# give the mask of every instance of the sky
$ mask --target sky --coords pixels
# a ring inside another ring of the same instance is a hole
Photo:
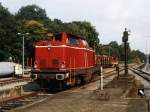
[[[0,1],[4,7],[8,8],[9,11],[14,14],[23,6],[34,4],[35,4],[42,8],[46,10],[48,16],[52,19],[56,18],[61,20],[65,22],[78,21],[90,21],[99,33],[100,42],[103,44],[107,44],[112,41],[117,41],[121,45],[124,28],[125,29],[126,28],[131,31],[131,33],[129,37],[129,42],[132,49],[139,50],[146,53],[150,53],[150,11],[150,0],[0,0]]]

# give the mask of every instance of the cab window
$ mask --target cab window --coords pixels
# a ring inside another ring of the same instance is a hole
[[[62,35],[60,33],[59,35],[55,35],[53,39],[55,41],[62,41]]]
[[[69,35],[68,39],[69,43],[69,44],[74,45],[78,45],[79,43],[79,41],[75,36]]]
[[[82,42],[85,47],[89,47],[88,43],[86,42],[88,41],[82,40]]]

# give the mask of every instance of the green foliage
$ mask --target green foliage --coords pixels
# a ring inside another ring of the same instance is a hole
[[[16,36],[18,35],[16,35],[19,30],[19,25],[16,21],[13,15],[12,14],[11,15],[9,11],[0,4],[0,49],[2,52],[2,55],[4,56],[0,57],[1,58],[0,60],[2,60],[8,57],[9,56],[3,55],[3,54],[8,54],[12,57],[19,54],[17,53],[19,52],[14,52],[14,50],[20,51],[19,50],[21,49],[18,47],[16,47],[16,43],[20,42],[20,39]],[[5,58],[2,57],[5,56]]]
[[[95,27],[91,25],[91,23],[86,21],[80,22],[82,21],[75,21],[67,23],[62,22],[61,20],[57,19],[52,20],[47,17],[45,10],[35,5],[27,5],[29,6],[22,7],[15,16],[16,18],[19,22],[21,24],[22,32],[29,32],[30,34],[31,35],[25,38],[26,46],[26,56],[33,56],[33,44],[38,41],[45,40],[49,40],[46,36],[47,33],[57,34],[65,31],[66,32],[80,36],[86,38],[90,46],[91,47],[95,49],[98,54],[100,50],[98,34],[96,31]]]
[[[111,42],[107,45],[103,45],[102,48],[102,53],[101,54],[113,56],[118,57],[118,58],[120,61],[124,61],[124,45],[123,44],[119,45],[118,44],[116,41],[113,41]],[[145,54],[138,50],[134,50],[132,51],[129,44],[127,44],[128,52],[127,50],[128,56],[128,61],[131,62],[137,62],[137,59],[139,61],[140,59],[141,62],[146,59]]]
[[[146,61],[146,55],[140,51],[138,50],[133,50],[130,55],[131,57],[131,59],[137,60],[137,58],[139,58],[141,62]]]
[[[34,20],[32,19],[36,20],[47,19],[46,11],[45,10],[41,8],[36,5],[27,5],[29,6],[21,7],[21,8],[16,15],[16,19],[19,20]]]
[[[8,60],[8,59],[10,55],[10,54],[5,51],[0,50],[0,61]]]
[[[124,50],[123,45],[119,45],[116,41],[111,42],[107,45],[104,45],[100,44],[100,41],[98,37],[99,35],[95,28],[90,22],[86,21],[82,21],[64,22],[58,19],[50,20],[52,19],[48,18],[45,10],[35,5],[30,5],[19,8],[21,9],[15,14],[17,15],[12,15],[9,11],[0,4],[0,56],[0,61],[5,60],[7,60],[10,56],[14,58],[12,59],[19,60],[21,63],[22,51],[22,36],[17,35],[18,32],[23,33],[30,33],[30,35],[26,35],[25,38],[25,58],[28,57],[34,57],[34,46],[33,48],[34,43],[43,40],[47,40],[51,39],[46,37],[48,33],[53,34],[57,34],[65,31],[66,32],[80,36],[84,38],[88,41],[90,47],[91,47],[95,50],[97,54],[102,54],[109,55],[117,57],[121,60],[123,60],[124,54]],[[131,51],[129,44],[128,47],[129,58],[132,59],[136,56],[138,56],[138,58],[142,60],[145,59],[145,58],[143,53],[139,51]]]

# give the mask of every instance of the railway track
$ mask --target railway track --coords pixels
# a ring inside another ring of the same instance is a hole
[[[133,68],[129,68],[129,70],[130,70],[138,75],[149,82],[150,82],[150,73],[145,72],[139,69]]]
[[[46,98],[50,95],[54,95],[52,94],[51,94],[40,92],[33,92],[31,93],[25,94],[17,97],[6,99],[1,100],[0,103],[0,112],[5,112],[21,106],[23,106],[36,102],[40,100],[42,100]],[[100,80],[100,76],[97,77],[90,82],[87,83],[83,85],[77,86],[69,89],[72,90],[78,89],[81,88],[79,89],[83,88],[82,89],[86,87],[84,86],[89,86],[87,85],[95,82],[99,80]],[[108,72],[103,73],[106,74],[102,77],[105,79],[114,75],[116,75],[116,70],[112,70]],[[9,83],[17,81],[15,80],[6,80],[4,81],[0,81],[0,83],[2,83],[1,85],[7,84],[7,83],[11,84]],[[120,69],[121,72],[124,69]],[[53,93],[56,94],[60,92],[55,92],[57,93]],[[20,80],[18,81],[20,81],[24,80],[22,79]],[[63,90],[66,91],[68,90]]]
[[[141,84],[140,87],[140,88],[144,89],[144,92],[147,97],[150,97],[150,73],[145,72],[138,68],[130,68],[131,71],[135,73],[135,75],[133,76],[135,76],[137,80],[139,80]]]
[[[4,79],[0,79],[0,112],[5,112],[12,109],[22,105],[27,104],[31,102],[32,102],[34,101],[29,99],[33,99],[35,100],[40,98],[38,94],[39,94],[39,92],[35,93],[37,92],[23,93],[21,91],[21,87],[29,82],[31,82],[31,79],[29,78],[2,78]]]
[[[9,84],[22,82],[25,81],[31,81],[31,78],[11,78],[7,79],[1,79],[0,82],[0,86],[4,86]]]
[[[146,64],[144,63],[145,64],[141,64],[141,65],[136,68],[138,69],[143,69],[144,68]]]
[[[104,86],[109,82],[116,76],[117,76],[117,72],[116,69],[106,72],[102,73],[106,75],[103,75],[103,81],[104,85],[103,83]],[[75,87],[70,90],[74,90],[80,88],[81,89],[88,88],[88,85],[96,82],[100,80],[100,76],[97,77],[88,83],[87,83],[84,85],[83,85],[76,87]],[[120,67],[119,73],[120,72],[124,70],[124,66]],[[130,65],[129,68],[133,67],[134,66],[136,65]]]
[[[98,89],[100,84],[99,85],[100,78],[101,80],[100,76],[95,77],[92,81],[91,81],[83,85],[77,86],[74,87],[69,90],[69,91],[72,90],[70,91],[75,91],[78,90],[76,91],[80,90],[78,91],[86,89],[89,90],[94,90],[92,89],[95,88],[93,89]],[[102,73],[104,74],[103,77],[103,82],[104,86],[109,82],[116,76],[117,76],[117,72],[115,68],[114,70],[113,70],[106,72]],[[124,70],[124,69],[121,68],[119,71],[120,72]],[[94,85],[98,85],[96,87],[92,87]],[[93,88],[91,89],[89,89],[89,88]]]
[[[11,98],[3,101],[0,101],[0,112],[6,112],[18,107],[25,106],[23,105],[32,104],[33,103],[44,99],[48,97],[47,96],[52,95],[53,94],[48,94],[40,92],[34,92],[26,94],[25,94],[18,97]]]

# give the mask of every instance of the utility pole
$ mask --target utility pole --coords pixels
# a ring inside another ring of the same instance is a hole
[[[24,76],[24,64],[25,66],[24,61],[24,37],[27,35],[29,35],[29,33],[18,33],[18,35],[22,36],[22,76]]]
[[[109,57],[110,55],[110,44],[109,46]]]
[[[146,62],[147,66],[149,63],[149,58],[148,47],[149,49],[148,45],[148,41],[146,41],[146,45],[147,57],[147,61],[146,59],[147,63]]]
[[[24,36],[23,34],[22,44],[23,42],[22,49],[23,53],[22,60],[23,65],[22,68],[22,76],[24,76]]]
[[[149,42],[150,41],[146,40],[146,47],[147,59],[147,66],[149,63],[149,51],[148,53],[149,49]],[[150,37],[150,36],[143,36],[146,37]]]
[[[128,50],[127,46],[128,48],[127,44],[128,46],[128,42],[129,30],[128,32],[126,27],[125,30],[123,33],[122,42],[123,40],[124,46],[124,67],[125,71],[124,75],[127,76],[128,74],[128,66],[127,61],[128,63],[128,56],[127,58],[128,55],[127,50]]]
[[[150,49],[149,45],[150,43],[149,39],[150,38],[146,39],[146,53],[147,55],[145,69],[144,67],[145,71],[149,71],[148,72],[150,71],[149,58],[149,47]],[[143,36],[146,37],[150,37],[150,36]]]

